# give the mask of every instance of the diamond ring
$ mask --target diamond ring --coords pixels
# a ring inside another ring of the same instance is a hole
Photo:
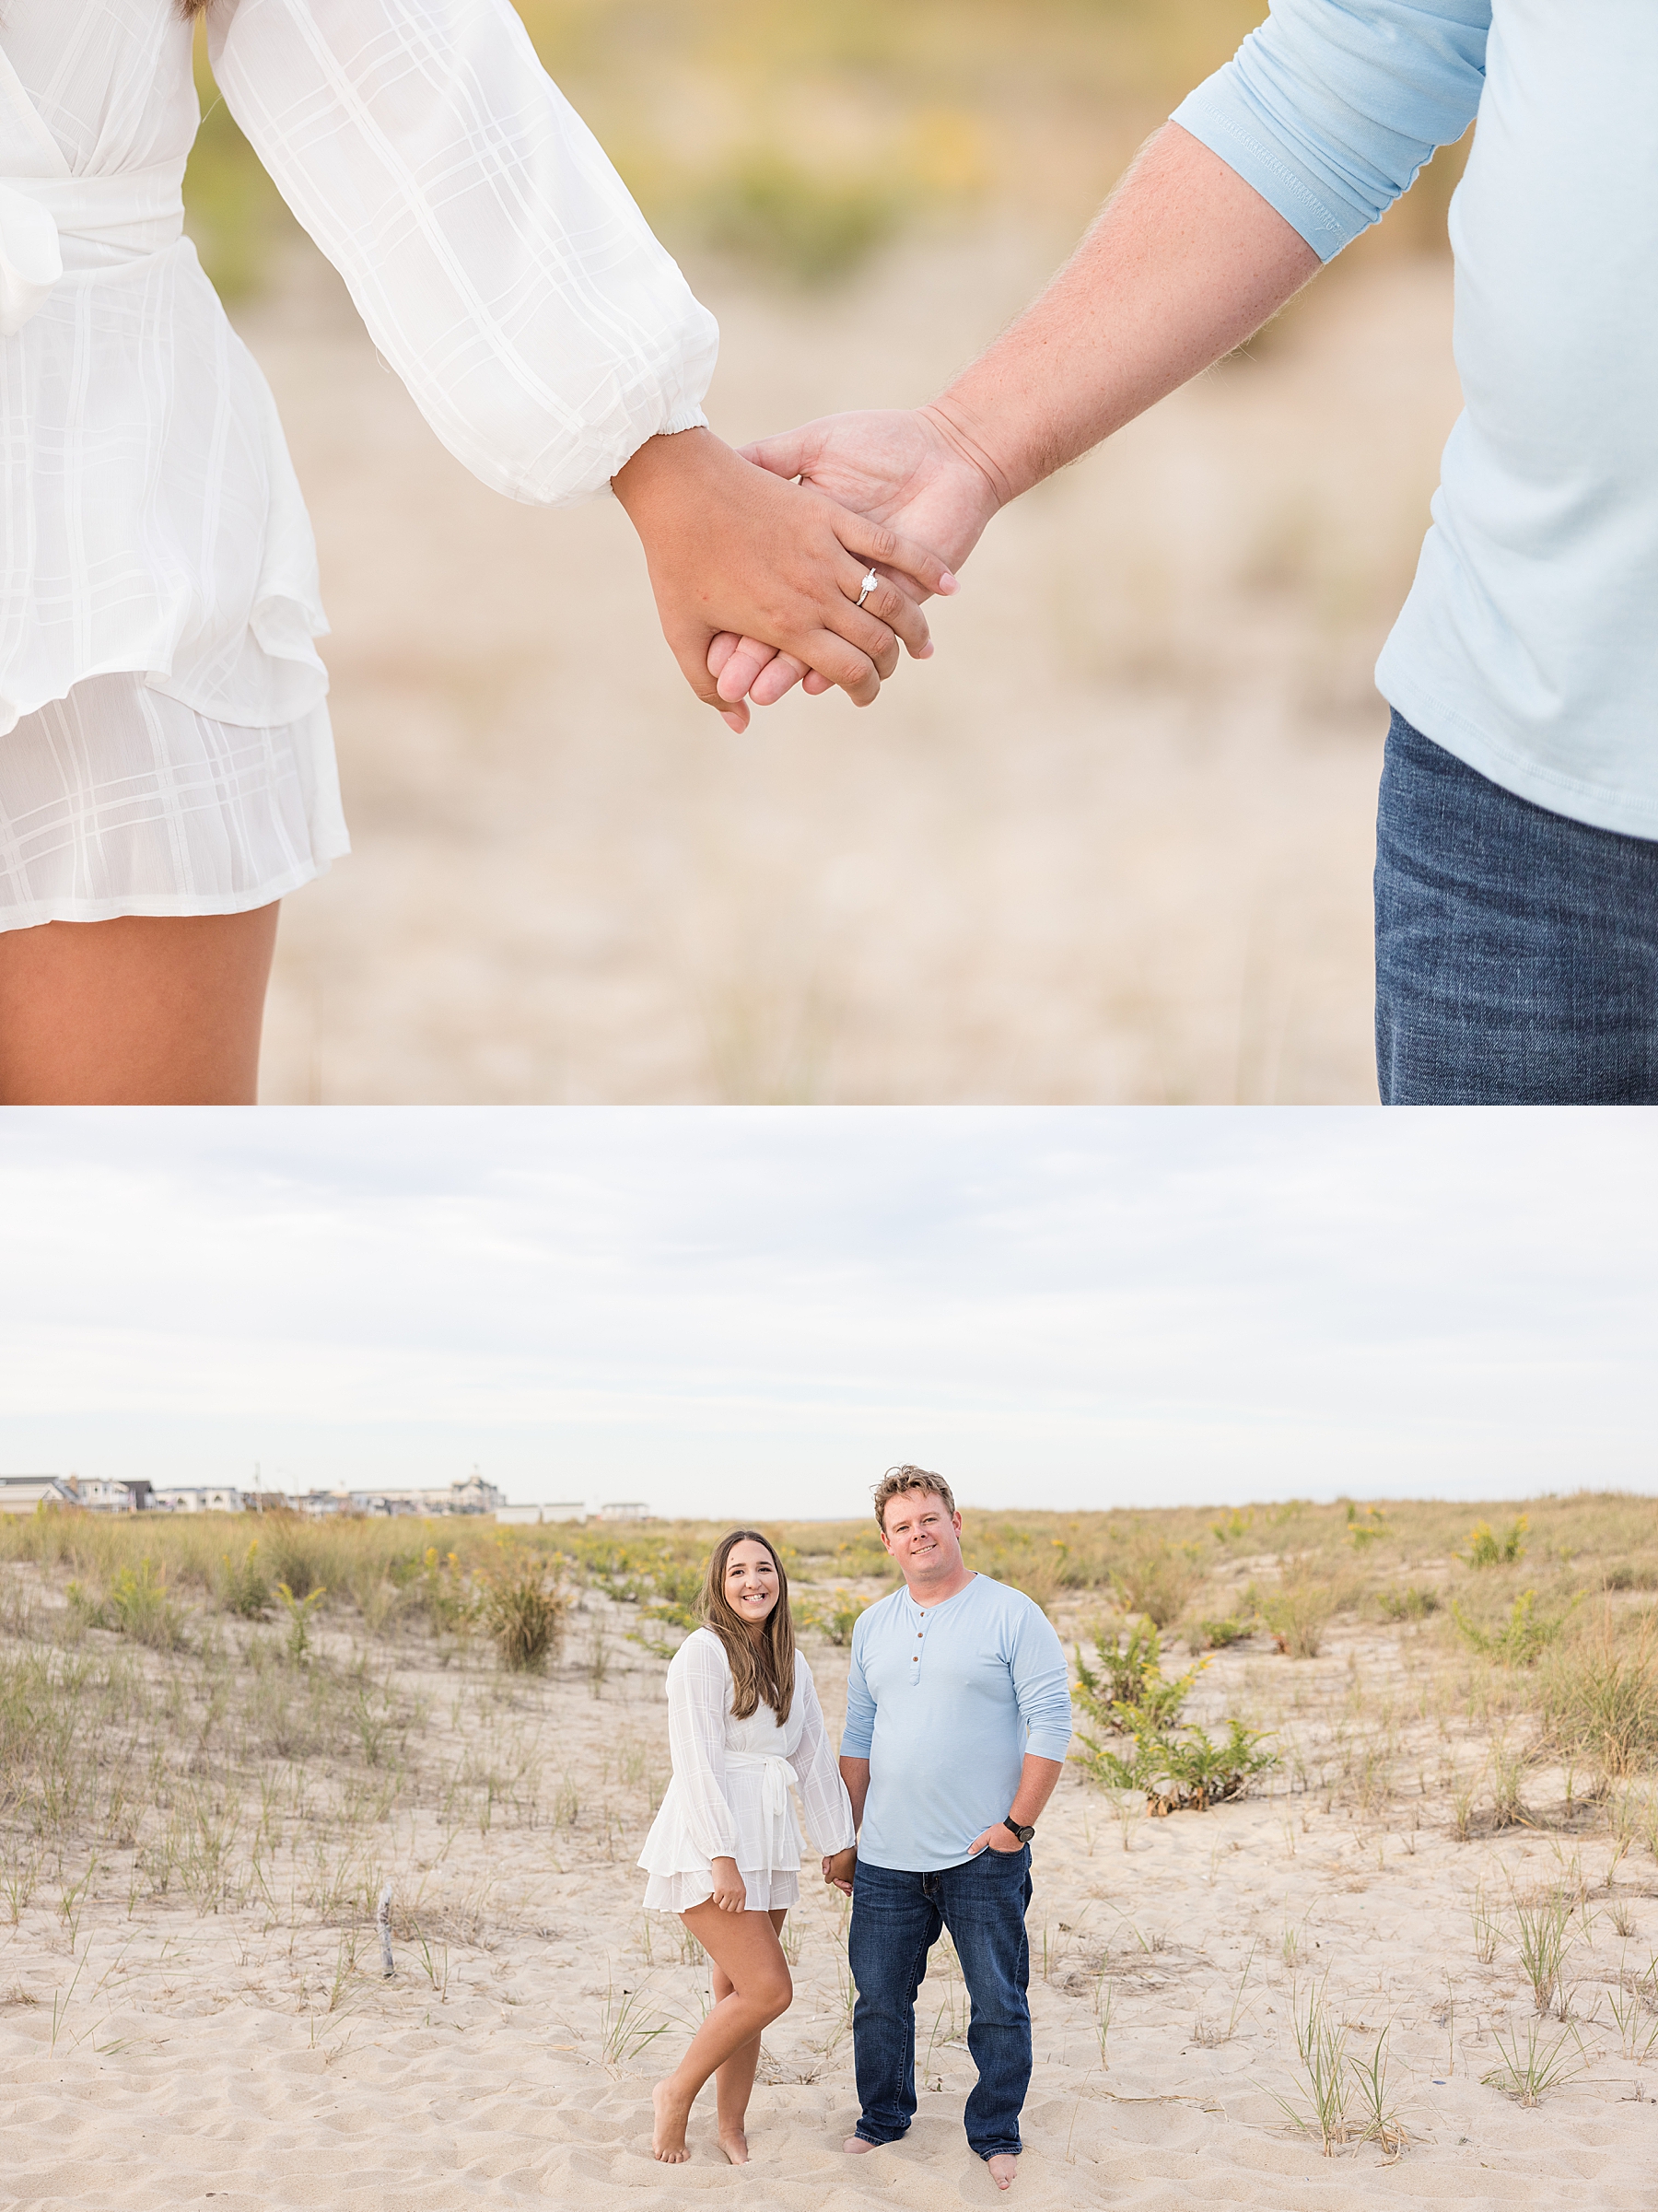
[[[877,587],[880,580],[875,570],[872,567],[865,573],[861,580],[861,589],[856,603],[860,610],[870,594]]]

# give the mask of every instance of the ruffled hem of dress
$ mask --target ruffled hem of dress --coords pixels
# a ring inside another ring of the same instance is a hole
[[[653,1874],[648,1883],[643,1902],[645,1910],[676,1917],[707,1902],[714,1892],[710,1873],[705,1868],[698,1872],[683,1872],[667,1875]],[[799,1869],[741,1869],[747,1893],[746,1909],[753,1911],[788,1910],[798,1904],[800,1894]]]
[[[76,686],[97,677],[138,673],[148,687],[212,720],[250,729],[277,728],[299,722],[323,704],[329,694],[328,673],[309,640],[328,633],[321,609],[284,592],[262,601],[248,624],[248,633],[263,665],[261,684],[210,684],[180,666],[176,638],[153,638],[139,644],[123,640],[104,655],[68,661],[11,691],[0,673],[0,740],[5,740],[29,716],[67,698]]]
[[[103,900],[64,898],[12,905],[0,911],[0,933],[59,921],[93,922],[125,918],[183,919],[253,912],[277,901],[328,872],[333,860],[350,854],[348,841],[245,893],[231,895],[156,896],[119,895]]]
[[[134,917],[173,919],[250,912],[270,905],[314,879],[349,850],[326,702],[294,723],[270,728],[218,722],[181,703],[129,671],[90,680],[23,720],[0,746],[0,930]]]

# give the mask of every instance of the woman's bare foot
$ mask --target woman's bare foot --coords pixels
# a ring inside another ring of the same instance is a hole
[[[845,2152],[856,2155],[868,2153],[877,2147],[860,2136],[855,2135],[843,2142],[843,2148]]]
[[[662,2080],[654,2085],[652,2098],[654,2121],[652,2145],[653,2157],[659,2161],[674,2163],[686,2161],[690,2156],[685,2140],[685,2128],[689,2114],[689,2102],[678,2100],[673,2094],[669,2080]]]
[[[750,2160],[746,2134],[741,2125],[722,2124],[718,2127],[718,2143],[729,2162],[735,2166],[744,2165]]]
[[[988,2171],[998,2190],[1005,2191],[1010,2188],[1017,2173],[1018,2159],[1017,2154],[995,2154],[985,2160]]]

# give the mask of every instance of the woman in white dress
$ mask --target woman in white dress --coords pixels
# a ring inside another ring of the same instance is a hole
[[[204,14],[218,88],[304,227],[342,273],[371,334],[446,446],[506,496],[555,506],[615,490],[643,537],[665,633],[694,689],[742,726],[706,664],[717,631],[741,630],[783,644],[861,701],[926,633],[905,594],[871,574],[875,560],[936,586],[942,567],[905,542],[747,464],[712,436],[702,409],[718,335],[590,135],[543,72],[509,0],[4,0],[0,6],[0,1103],[251,1101],[277,901],[347,849],[316,637],[325,631],[310,529],[268,391],[182,237],[181,178],[198,122],[190,18]]]
[[[753,1530],[737,1530],[721,1540],[710,1558],[703,1601],[705,1621],[674,1656],[667,1679],[672,1778],[638,1863],[648,1872],[646,1908],[677,1914],[710,1957],[715,2001],[674,2072],[654,2088],[653,2155],[669,2163],[686,2159],[685,2128],[694,2101],[711,2076],[716,2078],[718,2142],[730,2163],[747,2162],[745,2116],[765,2030],[792,2001],[792,1985],[778,1937],[788,1908],[798,1901],[802,1837],[788,1790],[790,1775],[799,1784],[816,1846],[826,1857],[850,1851],[856,1838],[850,1803],[828,1738],[810,1668],[796,1650],[786,1576],[767,1539]]]

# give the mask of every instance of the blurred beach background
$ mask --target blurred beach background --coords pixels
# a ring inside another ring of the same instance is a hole
[[[613,502],[548,513],[487,494],[437,443],[368,342],[339,281],[292,222],[216,96],[203,62],[204,127],[185,190],[193,236],[276,392],[319,533],[342,778],[356,852],[286,906],[268,1024],[263,1095],[272,1102],[1360,1102],[1372,1099],[1369,873],[1384,712],[1370,671],[1414,568],[1443,439],[1457,411],[1444,214],[1462,153],[1444,152],[1395,212],[1254,344],[999,519],[934,623],[936,659],[902,667],[872,709],[792,697],[736,738],[686,692],[656,628],[641,554]],[[535,45],[722,326],[710,418],[735,443],[841,407],[923,401],[1022,305],[1073,242],[1142,139],[1258,18],[1257,0],[927,0],[898,12],[858,0],[522,0]]]

